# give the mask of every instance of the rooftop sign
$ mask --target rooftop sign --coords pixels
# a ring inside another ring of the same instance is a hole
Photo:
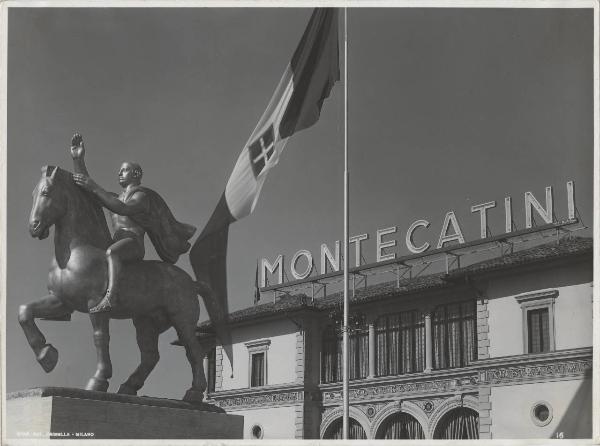
[[[546,225],[555,223],[553,192],[552,187],[548,186],[545,190],[545,205],[541,204],[531,192],[524,192],[525,224],[526,229],[531,229],[534,224],[534,211]],[[434,251],[442,250],[448,246],[459,247],[466,244],[460,225],[454,211],[449,211],[445,215],[441,230]],[[397,246],[398,242],[394,236],[398,231],[398,226],[391,226],[382,229],[378,229],[375,236],[376,244],[375,252],[376,258],[376,263],[387,263],[396,259],[396,253],[386,251]],[[315,271],[315,264],[312,253],[302,248],[294,254],[289,264],[289,269],[295,281],[301,281],[308,278]],[[418,219],[411,224],[404,235],[404,241],[407,248],[415,257],[426,254],[433,247],[428,241],[416,247],[414,240],[414,234],[418,231],[426,231],[430,226],[430,222],[424,219]],[[325,243],[321,244],[320,257],[320,275],[340,271],[340,240],[335,242],[333,250]],[[270,285],[281,285],[284,281],[284,256],[280,253],[272,263],[266,258],[261,258],[261,289],[267,286],[267,273],[272,277],[276,275],[276,282]],[[498,206],[495,200],[471,206],[471,211],[480,221],[480,239],[486,240],[490,238],[487,221],[488,215],[488,210]],[[349,237],[349,249],[354,250],[355,258],[355,268],[361,267],[363,242],[369,239],[369,234],[365,233]],[[511,196],[504,198],[505,234],[511,234],[515,229],[513,221],[512,204]],[[566,186],[568,222],[575,219],[574,181],[567,181]],[[299,263],[303,259],[306,266],[299,270]]]

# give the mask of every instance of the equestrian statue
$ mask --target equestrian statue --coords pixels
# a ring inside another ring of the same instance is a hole
[[[74,164],[74,174],[55,166],[43,166],[41,178],[33,192],[33,203],[29,221],[30,235],[41,240],[47,237],[53,224],[55,252],[48,276],[48,295],[34,302],[19,306],[19,321],[38,362],[47,373],[53,370],[58,360],[58,352],[46,339],[35,323],[36,318],[68,320],[74,311],[89,312],[97,356],[96,372],[86,385],[86,390],[107,391],[112,369],[109,351],[109,319],[132,319],[141,356],[140,365],[119,388],[118,393],[136,395],[159,360],[158,339],[160,334],[173,326],[185,349],[193,374],[192,386],[182,399],[200,403],[207,385],[202,362],[205,353],[195,334],[200,311],[198,299],[200,292],[205,296],[211,292],[205,285],[194,281],[186,272],[174,265],[180,256],[190,248],[189,240],[195,232],[195,227],[177,221],[160,195],[151,189],[141,186],[142,170],[138,163],[124,162],[117,173],[122,192],[118,195],[106,191],[90,177],[86,166],[83,138],[77,132],[71,140],[71,154]],[[144,234],[149,236],[162,261],[144,260]],[[102,207],[112,212],[113,233],[111,237]]]

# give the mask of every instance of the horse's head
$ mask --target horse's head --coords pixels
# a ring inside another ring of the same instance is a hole
[[[76,185],[70,172],[55,166],[43,166],[42,171],[42,176],[33,192],[33,204],[29,221],[29,229],[31,236],[41,239],[48,237],[50,227],[66,216],[70,217],[64,228],[79,228],[78,237],[85,240],[94,246],[104,249],[110,244],[111,238],[103,211],[101,207],[90,192],[84,190]]]
[[[51,166],[44,166],[42,169],[42,176],[32,194],[33,198],[33,203],[29,221],[29,231],[32,237],[36,237],[40,239],[44,239],[48,237],[50,228],[58,219],[64,215],[67,210],[67,200],[64,191],[59,185],[60,181],[59,175],[64,174],[68,174],[68,172],[62,171],[57,167]]]

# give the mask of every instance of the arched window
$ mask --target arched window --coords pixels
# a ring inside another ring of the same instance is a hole
[[[412,416],[406,413],[398,412],[388,417],[379,428],[376,435],[376,439],[424,439],[425,437],[423,429],[420,423]]]
[[[432,323],[433,333],[433,369],[440,369],[462,367],[466,366],[477,357],[476,301],[472,300],[467,301],[438,306],[433,313]]]
[[[479,439],[479,413],[472,409],[464,407],[460,407],[452,410],[445,414],[439,422],[435,430],[434,437],[436,439]]]
[[[332,324],[324,330],[322,342],[321,371],[321,383],[337,382],[341,381],[343,372],[342,363],[343,359],[342,344],[342,333],[339,324]],[[349,380],[364,378],[368,375],[368,328],[362,323],[353,325],[349,333]]]
[[[343,422],[342,418],[338,418],[328,427],[322,439],[343,439]],[[349,418],[349,439],[367,439],[365,431],[361,424],[353,418]]]
[[[413,310],[382,316],[378,318],[375,325],[376,333],[376,376],[394,375],[424,371],[425,361],[425,337],[424,316],[419,310]]]

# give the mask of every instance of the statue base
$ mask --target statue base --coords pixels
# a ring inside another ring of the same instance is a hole
[[[115,394],[71,388],[45,387],[10,393],[7,396],[6,417],[7,439],[37,439],[42,438],[91,439],[243,439],[243,416],[226,414],[222,408],[205,403],[194,404],[176,400]]]

